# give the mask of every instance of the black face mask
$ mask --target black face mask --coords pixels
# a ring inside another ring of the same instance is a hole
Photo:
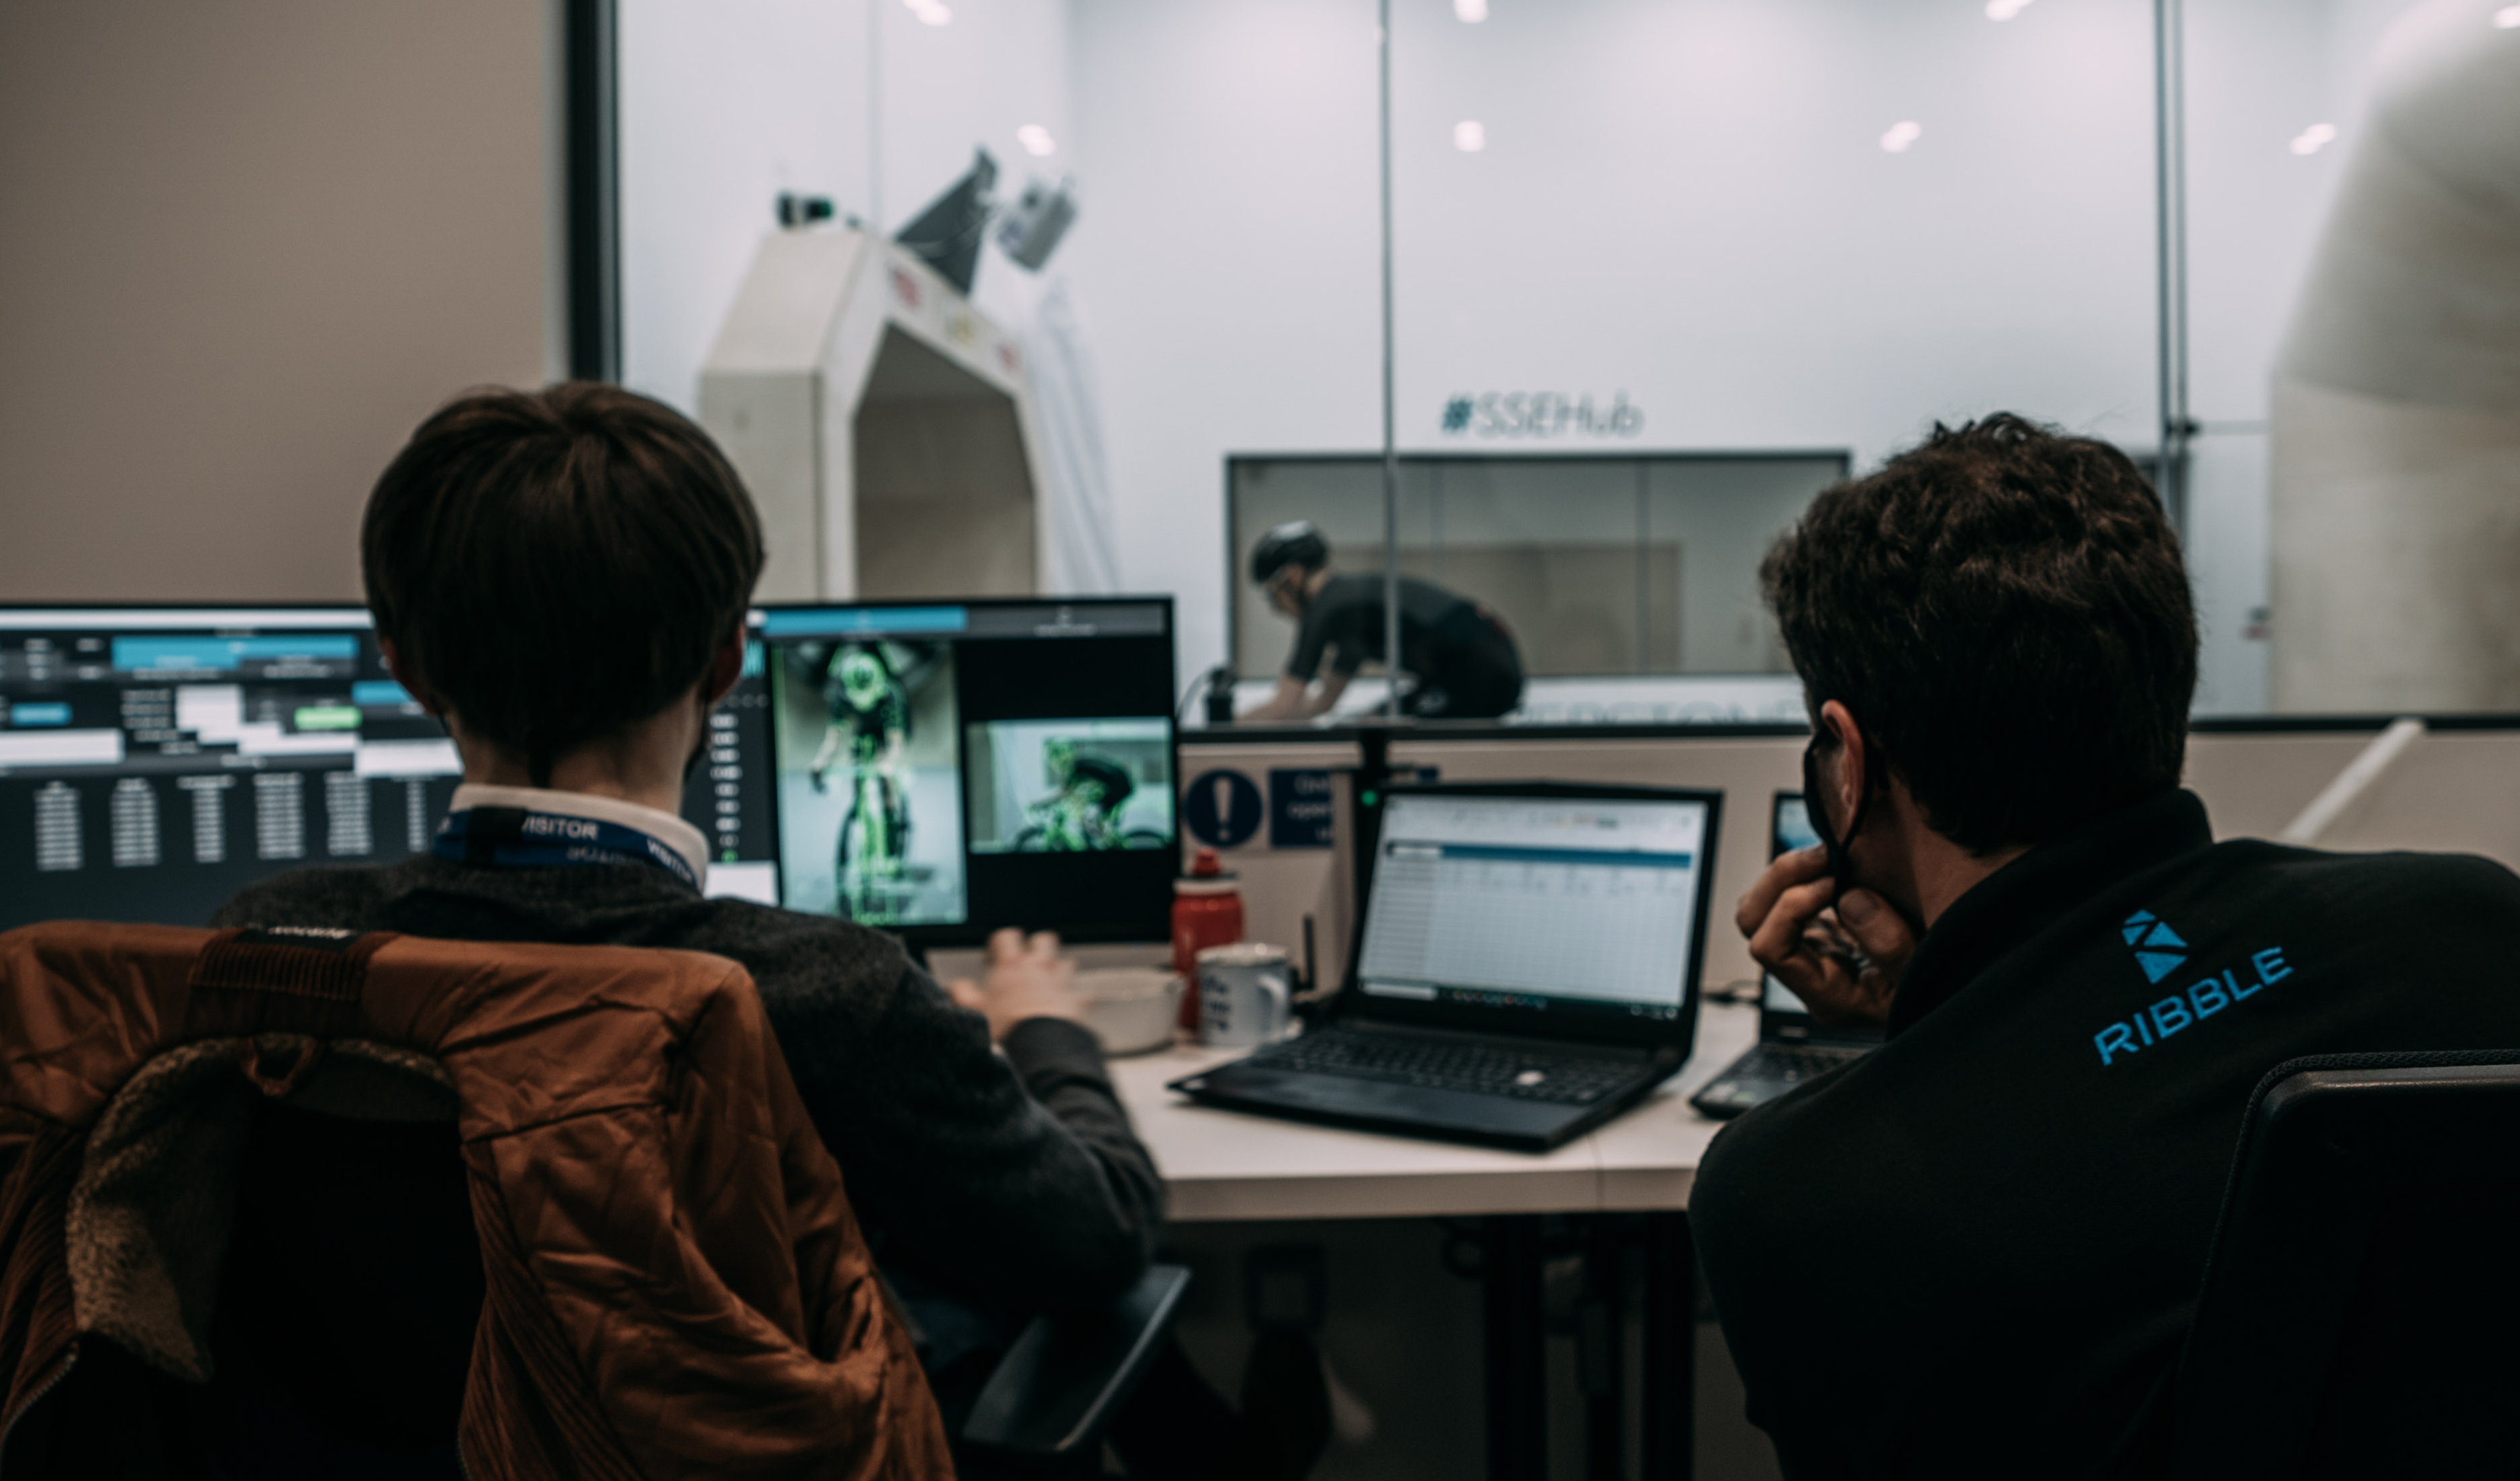
[[[1822,798],[1825,795],[1821,766],[1821,748],[1828,732],[1818,728],[1802,758],[1806,810],[1826,853],[1828,868],[1833,880],[1832,905],[1852,883],[1851,843],[1863,828],[1873,792],[1874,752],[1869,746],[1855,807],[1842,834],[1831,824]]]

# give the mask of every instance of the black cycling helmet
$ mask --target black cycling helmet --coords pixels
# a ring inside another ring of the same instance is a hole
[[[1311,569],[1326,568],[1329,558],[1329,543],[1310,520],[1298,519],[1273,526],[1255,545],[1251,558],[1251,580],[1264,585],[1285,565],[1294,564]]]

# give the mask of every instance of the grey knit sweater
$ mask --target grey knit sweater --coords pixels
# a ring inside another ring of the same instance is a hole
[[[1004,1311],[1087,1310],[1117,1296],[1146,1266],[1162,1214],[1162,1184],[1112,1091],[1093,1035],[1068,1021],[1037,1018],[1018,1025],[994,1055],[982,1016],[957,1007],[892,938],[848,922],[729,899],[706,899],[661,871],[637,864],[549,869],[473,867],[425,856],[393,866],[314,868],[286,874],[248,889],[218,912],[216,925],[324,925],[468,940],[644,946],[707,951],[742,963],[753,977],[805,1106],[842,1170],[850,1198],[883,1263]]]

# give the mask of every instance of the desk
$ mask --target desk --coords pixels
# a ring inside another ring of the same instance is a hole
[[[1644,1392],[1693,1394],[1693,1256],[1684,1216],[1695,1168],[1720,1125],[1689,1109],[1687,1099],[1756,1042],[1756,1008],[1709,1004],[1702,1010],[1691,1060],[1645,1102],[1593,1133],[1544,1155],[1487,1149],[1272,1119],[1193,1104],[1164,1088],[1168,1082],[1239,1056],[1248,1051],[1184,1047],[1111,1061],[1113,1083],[1169,1188],[1171,1219],[1184,1222],[1468,1217],[1487,1219],[1488,1414],[1492,1481],[1538,1475],[1541,1448],[1540,1215],[1645,1214]],[[1645,1475],[1656,1478],[1688,1475],[1691,1438],[1688,1405],[1646,1406]],[[1616,1457],[1615,1385],[1609,1411],[1593,1421],[1608,1430],[1595,1450]]]
[[[1169,1218],[1192,1222],[1685,1210],[1696,1164],[1721,1124],[1701,1117],[1687,1105],[1687,1099],[1755,1042],[1758,1013],[1754,1007],[1709,1004],[1703,1009],[1691,1060],[1646,1101],[1598,1130],[1544,1155],[1488,1149],[1279,1120],[1193,1104],[1163,1087],[1175,1080],[1244,1055],[1248,1051],[1187,1047],[1111,1060],[1114,1086],[1170,1189]]]

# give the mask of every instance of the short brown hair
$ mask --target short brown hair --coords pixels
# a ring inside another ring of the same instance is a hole
[[[426,420],[380,478],[368,501],[361,535],[362,575],[378,631],[397,647],[401,678],[458,716],[468,732],[522,754],[538,785],[560,753],[656,714],[703,679],[715,651],[740,624],[765,558],[758,516],[735,471],[702,429],[669,407],[612,385],[568,381],[534,392],[493,388],[467,393]]]
[[[1815,714],[1831,698],[1846,704],[1873,749],[1902,777],[1934,830],[1976,854],[2051,837],[2086,819],[2178,784],[2197,670],[2197,631],[2179,541],[2149,484],[2118,448],[2002,414],[1933,434],[1869,476],[1824,490],[1765,558],[1760,578]]]

